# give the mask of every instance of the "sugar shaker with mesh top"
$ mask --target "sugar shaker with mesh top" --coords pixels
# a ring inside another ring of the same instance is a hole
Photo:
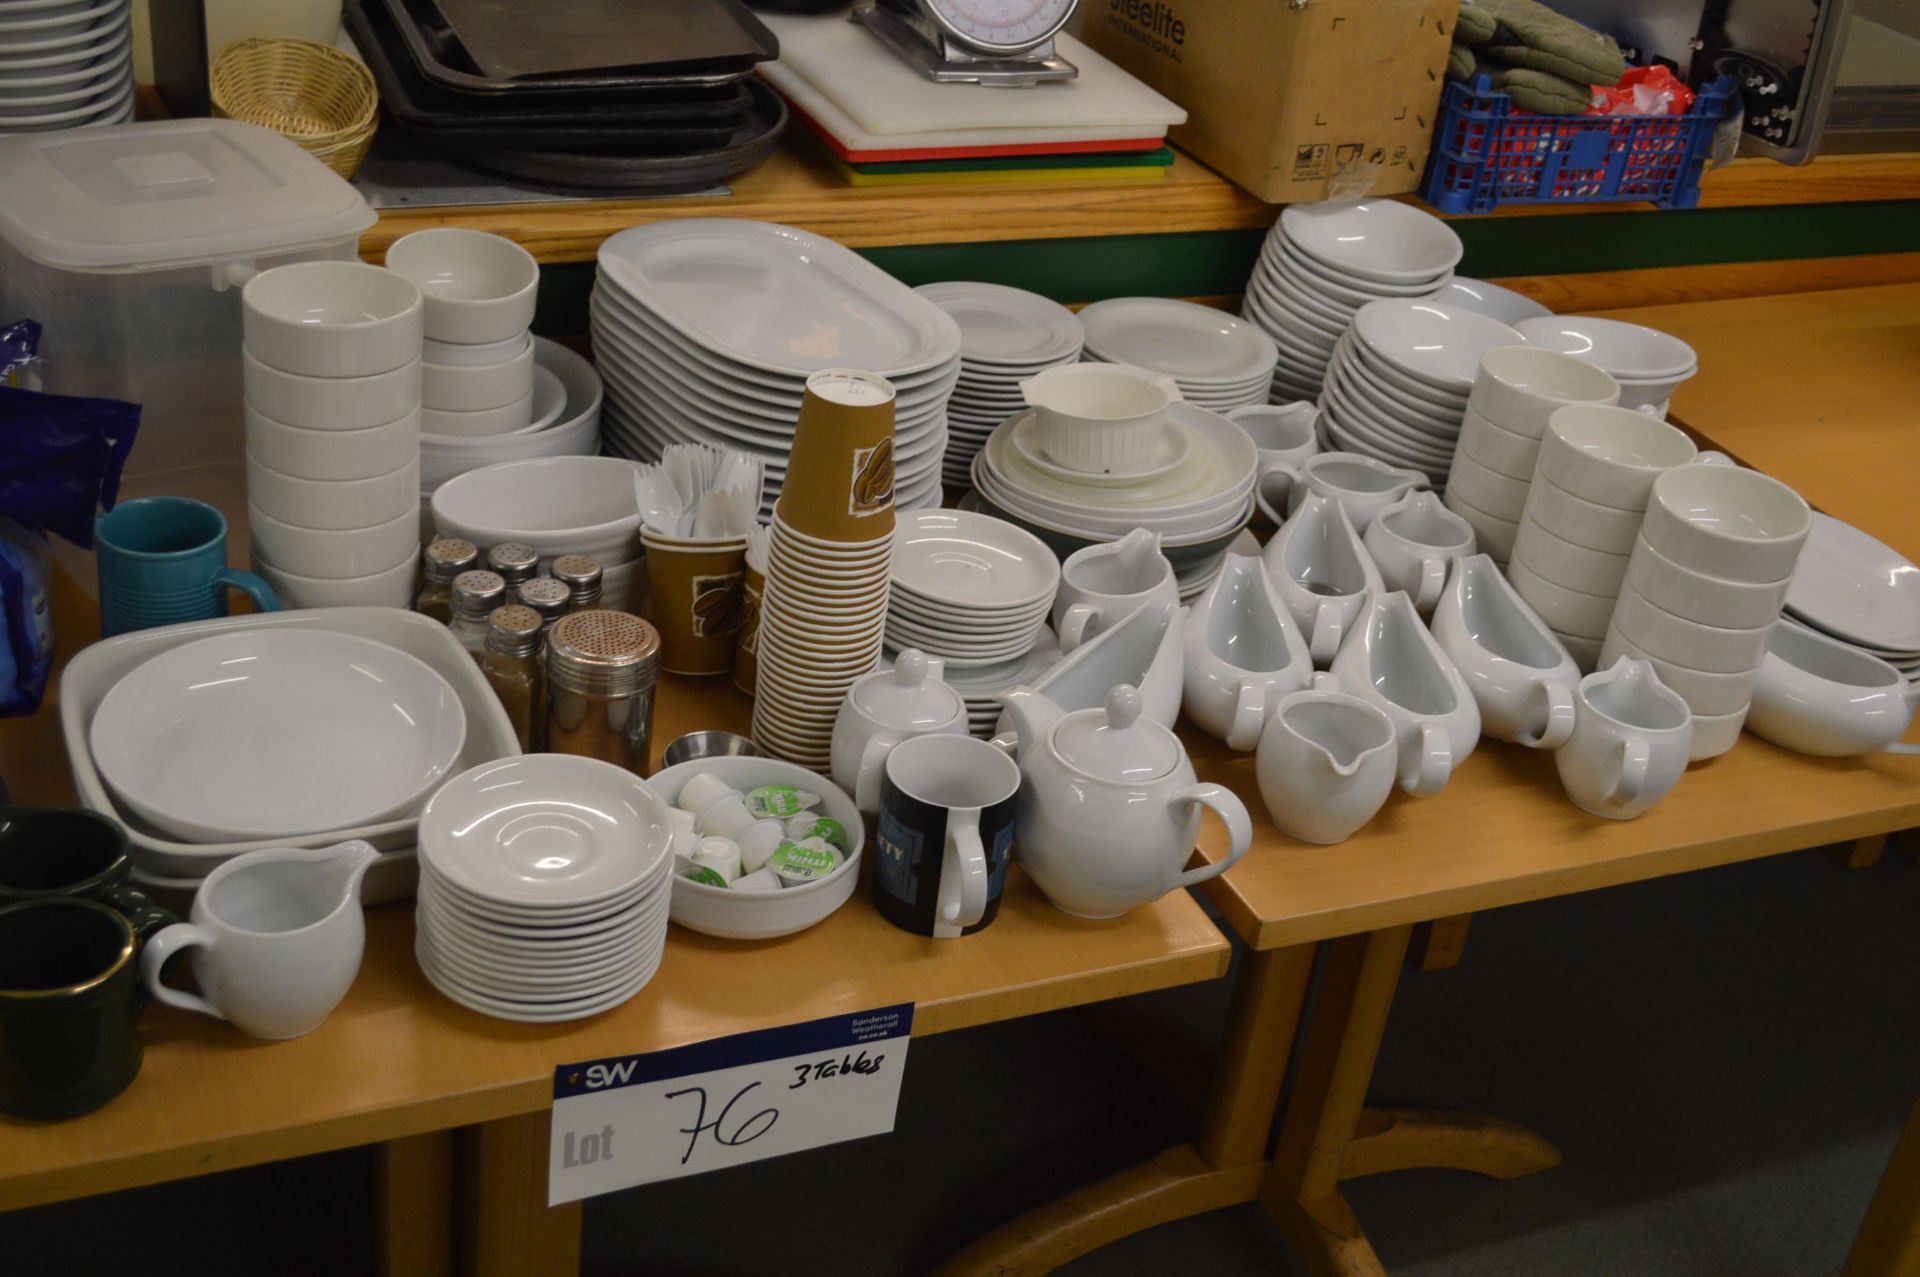
[[[553,624],[547,636],[548,710],[548,751],[594,757],[645,774],[649,755],[655,685],[660,661],[660,636],[650,623],[622,611],[590,610],[570,613]]]

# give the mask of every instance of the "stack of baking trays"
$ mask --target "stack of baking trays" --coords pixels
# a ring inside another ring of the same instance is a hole
[[[348,0],[345,13],[350,33],[376,78],[390,125],[426,151],[527,182],[555,186],[634,190],[691,190],[714,184],[757,164],[773,149],[788,117],[782,100],[751,77],[756,64],[777,57],[777,39],[737,0],[568,0],[564,4],[528,5],[491,0]]]

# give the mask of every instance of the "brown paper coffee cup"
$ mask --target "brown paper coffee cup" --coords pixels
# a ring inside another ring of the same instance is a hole
[[[776,513],[785,523],[803,534],[829,541],[865,542],[889,535],[893,528],[895,390],[890,382],[874,374],[837,368],[809,376]]]
[[[697,544],[678,538],[657,541],[643,532],[652,619],[661,634],[661,667],[672,673],[695,675],[726,673],[733,669],[736,645],[742,621],[742,587],[745,574],[745,537]]]
[[[741,615],[742,621],[737,642],[733,670],[732,682],[737,689],[750,696],[755,692],[760,613],[765,587],[765,577],[749,565],[744,572]]]

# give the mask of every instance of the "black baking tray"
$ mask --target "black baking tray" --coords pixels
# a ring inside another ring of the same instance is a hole
[[[524,0],[432,0],[481,73],[497,81],[574,76],[621,68],[659,72],[733,70],[777,57],[779,44],[773,33],[738,0],[569,0],[532,6]]]
[[[485,148],[609,147],[636,142],[654,142],[654,149],[687,150],[723,146],[746,121],[752,100],[744,84],[724,86],[722,98],[704,91],[692,102],[653,97],[618,103],[531,104],[512,98],[467,101],[427,83],[393,46],[398,37],[379,0],[348,0],[344,14],[346,25],[376,81],[382,103],[392,121],[417,136],[460,149]]]
[[[461,161],[524,181],[558,188],[626,192],[667,193],[705,189],[761,164],[776,147],[789,119],[786,104],[779,95],[757,81],[748,85],[753,99],[747,123],[727,146],[675,156],[645,156],[622,153],[558,152],[508,150],[462,154]]]
[[[403,40],[409,60],[426,80],[451,91],[472,95],[513,95],[517,97],[613,101],[629,99],[633,94],[704,87],[719,88],[737,84],[752,74],[752,64],[707,71],[655,72],[624,68],[528,81],[500,80],[484,74],[432,0],[381,0]],[[539,14],[541,6],[527,5],[528,14]]]

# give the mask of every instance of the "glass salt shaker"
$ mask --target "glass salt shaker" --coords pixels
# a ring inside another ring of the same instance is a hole
[[[501,543],[490,548],[487,554],[487,568],[501,576],[507,588],[511,590],[536,575],[538,566],[538,554],[532,547],[521,543]]]
[[[557,557],[549,567],[553,578],[567,584],[572,592],[570,611],[590,610],[600,606],[603,588],[603,574],[601,566],[590,555],[572,554]]]
[[[648,761],[654,696],[660,657],[660,636],[651,624],[627,613],[603,610],[572,612],[555,623],[547,637],[548,705],[548,750],[602,759],[644,775]]]
[[[489,627],[489,613],[506,602],[506,584],[498,574],[487,570],[468,570],[453,579],[451,595],[451,627],[455,635],[478,662],[482,656]]]
[[[549,628],[570,610],[571,590],[567,585],[552,577],[536,577],[519,585],[517,592],[519,603],[535,611],[541,616],[544,628]]]
[[[545,668],[542,653],[544,627],[539,613],[523,605],[508,605],[492,609],[480,664],[489,683],[507,713],[523,753],[545,750],[546,722]]]
[[[451,624],[452,581],[462,573],[478,567],[479,551],[471,541],[455,538],[438,538],[423,550],[424,582],[416,600],[415,610],[446,624]]]

